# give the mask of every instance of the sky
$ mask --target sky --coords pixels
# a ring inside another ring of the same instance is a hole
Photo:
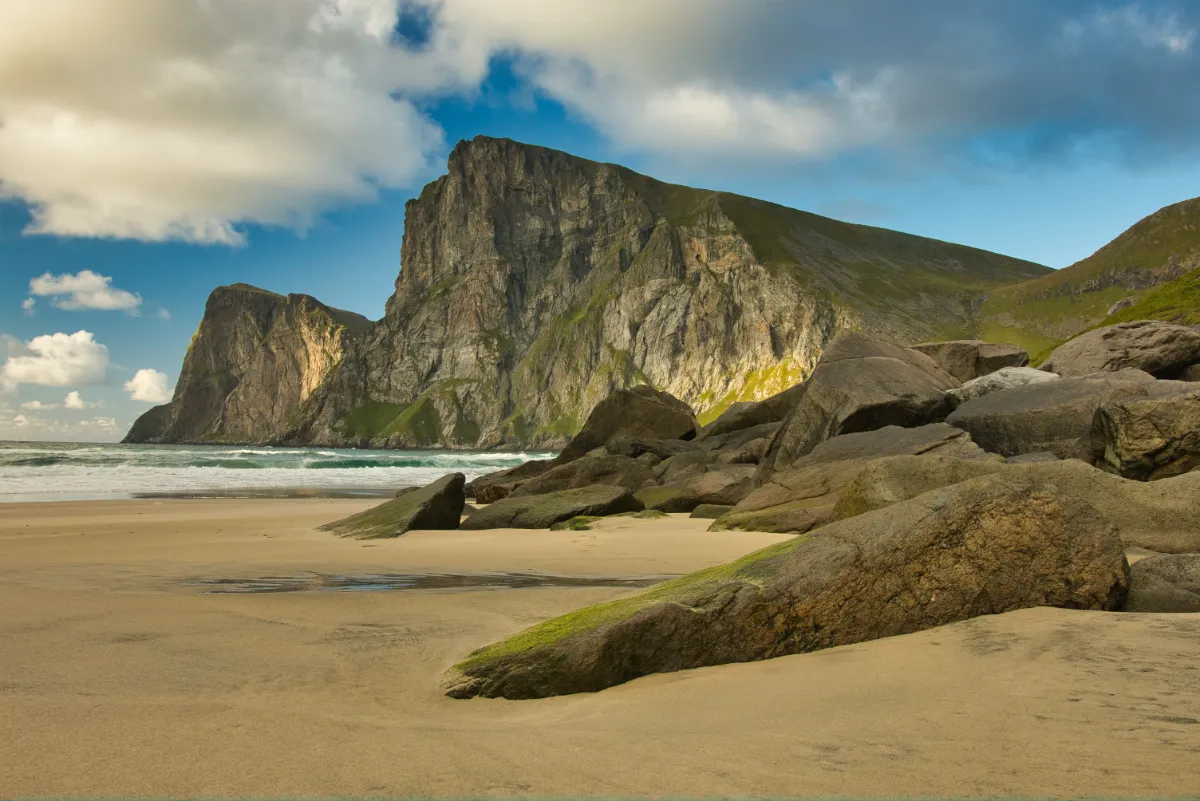
[[[378,319],[398,273],[404,202],[442,172],[454,142],[477,135],[504,136],[626,166],[667,181],[746,194],[833,217],[972,245],[1060,268],[1085,257],[1142,217],[1168,204],[1200,195],[1200,4],[1187,1],[1011,0],[653,0],[65,0],[0,0],[0,439],[118,441],[138,415],[168,398],[211,289],[239,280],[281,293],[299,292]]]

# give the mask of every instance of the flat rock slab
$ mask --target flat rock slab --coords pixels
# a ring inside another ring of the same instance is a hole
[[[458,528],[465,504],[465,476],[461,473],[452,473],[424,487],[406,491],[391,500],[365,511],[322,526],[320,530],[332,532],[340,535],[362,539],[386,538],[399,536],[411,530],[445,530]]]
[[[1017,388],[1034,383],[1042,383],[1058,379],[1059,375],[1041,370],[1022,366],[1023,367],[1006,367],[987,375],[968,381],[958,388],[949,390],[948,394],[957,406],[972,399],[1000,391]]]
[[[1097,509],[1116,525],[1126,545],[1161,553],[1200,552],[1200,471],[1152,482],[1144,482],[1121,478],[1074,459],[1018,464],[1010,464],[1000,461],[968,460],[932,453],[920,456],[900,456],[878,459],[865,466],[842,492],[837,504],[827,519],[836,520],[879,509],[964,480],[988,475],[1001,476],[1016,475],[1057,487],[1061,493],[1080,499]]]
[[[594,485],[586,487],[524,497],[508,497],[479,509],[462,521],[460,528],[470,530],[505,528],[549,529],[555,524],[579,516],[603,516],[626,512],[639,512],[645,507],[627,489],[606,485]]]
[[[719,504],[732,506],[752,492],[755,469],[754,465],[726,465],[718,469],[712,469],[678,483],[641,489],[635,495],[648,508],[670,513],[690,512],[702,504]]]
[[[842,492],[868,463],[881,457],[905,454],[941,453],[968,459],[989,459],[964,431],[942,422],[914,428],[891,426],[869,432],[842,435],[823,442],[790,469],[773,473],[763,484],[740,501],[731,512],[717,519],[711,527],[712,531],[733,530],[802,533],[825,522]]]
[[[555,466],[523,482],[509,493],[508,497],[520,497],[547,493],[599,484],[621,487],[634,492],[653,480],[652,470],[659,462],[659,457],[651,453],[644,453],[636,458],[604,452],[603,455],[587,455],[563,464]]]
[[[825,527],[819,534],[794,538],[733,562],[661,584],[641,594],[573,612],[476,651],[446,674],[443,686],[450,697],[533,698],[599,690],[649,674],[712,665],[766,659],[918,631],[974,617],[1037,606],[1103,610],[1120,609],[1128,589],[1129,570],[1116,527],[1092,507],[1051,487],[1014,476],[986,476]]]
[[[1008,457],[1039,451],[1050,451],[1062,458],[1088,458],[1088,446],[1084,439],[1088,436],[1095,410],[1112,401],[1149,395],[1155,378],[1139,370],[1125,370],[1109,374],[1066,378],[1030,384],[977,397],[960,405],[946,418],[946,422],[970,433],[972,439],[985,450]]]

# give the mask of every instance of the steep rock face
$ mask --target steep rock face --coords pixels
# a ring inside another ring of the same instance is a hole
[[[1038,265],[946,243],[832,220],[739,196],[664,184],[624,169],[506,140],[479,137],[454,148],[447,172],[407,205],[401,272],[385,316],[306,407],[305,422],[289,431],[291,441],[400,446],[559,446],[577,431],[589,411],[615,389],[646,382],[691,404],[706,422],[735,401],[762,398],[790,387],[809,373],[836,329],[857,328],[891,340],[917,341],[969,327],[969,296],[986,288],[1044,274]]]
[[[327,307],[308,295],[291,294],[286,297],[243,284],[214,289],[207,302],[204,318],[189,347],[172,401],[147,412],[134,424],[124,442],[262,443],[270,441],[277,433],[295,422],[297,410],[341,360],[354,339],[371,325],[367,319],[359,315]]]
[[[735,402],[764,399],[807,377],[836,331],[850,328],[897,343],[962,336],[973,329],[971,301],[990,289],[1048,273],[1038,265],[967,247],[829,219],[745,197],[666,184],[625,169],[507,140],[478,137],[453,149],[447,171],[407,204],[399,279],[384,316],[354,343],[311,396],[282,393],[273,414],[254,413],[235,425],[219,391],[198,415],[221,418],[221,433],[237,428],[247,439],[296,444],[391,447],[560,447],[576,433],[592,408],[615,390],[645,382],[692,405],[704,424]],[[136,433],[164,429],[163,413],[154,413]],[[196,439],[172,424],[175,439]]]

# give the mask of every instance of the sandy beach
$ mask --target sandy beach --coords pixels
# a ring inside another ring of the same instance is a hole
[[[782,535],[706,532],[704,520],[609,520],[592,531],[415,532],[386,542],[341,541],[313,527],[371,505],[363,500],[147,500],[0,504],[0,795],[23,797],[427,797],[972,796],[1185,796],[1200,793],[1200,615],[1127,615],[1038,609],[979,619],[913,635],[769,661],[653,676],[599,693],[534,701],[450,700],[438,691],[441,672],[472,649],[556,614],[635,591],[611,586],[345,592],[212,593],[254,579],[319,575],[537,573],[553,576],[631,577],[679,574],[723,562],[783,539]]]

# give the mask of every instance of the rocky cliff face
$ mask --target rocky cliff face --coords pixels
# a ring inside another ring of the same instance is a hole
[[[360,315],[330,308],[307,295],[280,295],[243,284],[217,288],[208,299],[203,320],[188,349],[172,401],[141,416],[125,438],[126,442],[248,443],[268,441],[277,432],[295,424],[299,408],[341,360],[355,338],[370,326],[370,321]]]
[[[237,423],[249,440],[396,447],[558,447],[577,431],[590,410],[614,389],[647,382],[691,403],[706,422],[734,401],[763,398],[797,383],[811,370],[836,329],[853,328],[893,341],[924,341],[972,333],[971,300],[990,288],[1043,275],[1046,268],[971,248],[837,221],[744,197],[665,184],[625,169],[511,141],[479,137],[454,148],[447,172],[407,204],[401,271],[384,317],[361,336],[292,416],[281,405]],[[225,431],[234,431],[229,402],[222,407]]]

